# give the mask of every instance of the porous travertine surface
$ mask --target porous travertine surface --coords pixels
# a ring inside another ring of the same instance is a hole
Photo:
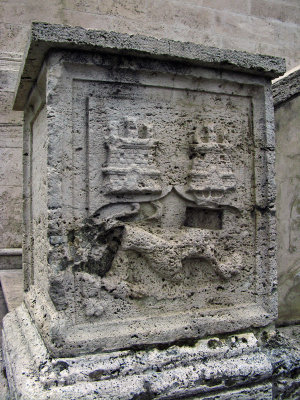
[[[34,22],[30,34],[30,38],[25,54],[23,66],[20,71],[18,88],[14,105],[14,110],[23,110],[29,92],[38,75],[45,56],[51,47],[62,48],[99,51],[106,53],[126,54],[136,56],[143,56],[155,59],[186,61],[193,64],[204,65],[214,68],[241,71],[274,78],[281,75],[285,72],[285,62],[282,58],[239,51],[215,48],[187,42],[183,43],[178,41],[135,35],[122,34],[114,32],[100,31],[75,27]]]
[[[300,66],[298,66],[290,73],[285,74],[283,77],[276,79],[272,86],[273,95],[275,108],[279,108],[283,104],[300,95]]]
[[[60,51],[54,51],[49,54],[37,88],[40,92],[46,87],[45,104],[32,93],[33,110],[27,111],[25,141],[28,148],[25,152],[26,205],[25,209],[26,247],[24,267],[27,287],[26,304],[53,354],[69,354],[129,347],[135,345],[175,341],[184,338],[197,337],[255,326],[268,325],[276,316],[275,280],[274,181],[272,167],[274,151],[270,89],[265,78],[216,71],[182,64],[122,56]]]
[[[195,400],[281,400],[285,399],[294,400],[299,398],[300,390],[299,362],[300,358],[299,345],[299,327],[283,328],[279,331],[269,330],[211,337],[207,338],[165,347],[161,346],[135,351],[127,350],[73,357],[54,358],[49,354],[26,309],[23,305],[5,318],[4,347],[6,370],[10,385],[11,399],[31,400],[37,398],[43,400],[58,399],[67,400],[84,399],[121,400],[144,399],[159,399],[172,400],[185,398]]]
[[[3,256],[1,249],[21,247],[22,241],[22,129],[23,113],[19,111],[12,111],[13,97],[30,27],[31,21],[42,21],[54,23],[62,23],[74,26],[150,36],[197,43],[227,49],[242,50],[259,54],[267,54],[286,58],[288,68],[292,68],[300,61],[300,4],[298,0],[248,0],[244,1],[230,0],[223,2],[207,0],[192,0],[188,1],[172,0],[125,0],[121,1],[103,0],[59,0],[43,2],[36,0],[10,0],[0,2],[0,132],[1,174],[0,197],[1,208],[0,221],[0,268],[11,268],[21,268],[21,257]]]
[[[282,60],[172,42],[41,24],[35,24],[15,107],[25,103],[24,152],[24,244],[25,304],[6,318],[4,334],[6,364],[12,392],[26,394],[35,389],[41,398],[91,398],[99,388],[98,398],[121,399],[141,398],[151,390],[143,375],[153,369],[159,373],[151,383],[152,398],[172,398],[209,393],[211,385],[223,393],[228,384],[227,378],[215,384],[211,374],[225,377],[234,376],[239,383],[256,384],[272,376],[272,364],[261,348],[252,330],[269,326],[277,316],[276,279],[276,259],[273,105],[270,78],[282,72]],[[247,332],[238,340],[243,350],[231,353],[227,345],[220,351],[221,336],[235,331]],[[104,358],[109,365],[120,362],[126,367],[125,376],[112,379],[114,369],[109,369],[97,390],[93,382],[103,376],[101,364]],[[257,397],[272,398],[273,387],[268,384],[255,387]],[[28,373],[22,374],[17,348],[22,348],[23,359],[28,358]],[[173,353],[172,346],[189,345],[200,341],[195,353],[189,348]],[[200,347],[214,336],[208,347],[217,348],[216,357]],[[232,398],[252,396],[248,389],[232,393]],[[8,333],[14,330],[19,332],[18,342],[11,341]],[[65,366],[73,356],[75,370],[70,373]],[[57,371],[66,375],[56,389]],[[203,359],[210,363],[207,370],[203,370]],[[224,354],[228,354],[230,362],[223,364]],[[56,366],[53,371],[48,363],[51,358]]]

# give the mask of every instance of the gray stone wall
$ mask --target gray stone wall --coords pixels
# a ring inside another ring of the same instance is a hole
[[[300,143],[299,139],[300,121],[300,68],[286,77],[277,81],[273,86],[273,90],[275,103],[276,141],[276,151],[277,163],[276,167],[277,193],[277,205],[278,259],[279,305],[279,323],[284,324],[299,322],[300,318],[300,221]]]
[[[21,202],[22,196],[22,177],[21,173],[22,167],[22,127],[21,112],[14,112],[11,107],[14,89],[16,84],[16,78],[19,69],[21,58],[21,54],[6,53],[8,54],[1,53],[0,58],[0,155],[0,235],[0,249],[21,247],[21,224],[22,206]],[[10,257],[7,251],[1,250],[0,257]],[[8,258],[5,261],[6,269],[10,263]]]
[[[14,92],[31,21],[41,21],[129,33],[138,33],[156,37],[187,41],[220,47],[286,57],[288,70],[300,62],[300,4],[298,0],[222,0],[191,0],[187,1],[171,0],[125,0],[121,1],[109,0],[55,0],[44,2],[33,0],[25,0],[21,2],[14,0],[2,0],[0,7],[0,150],[1,157],[0,176],[0,249],[17,248],[21,246],[22,195],[21,180],[21,152],[22,112],[11,111]],[[7,268],[3,264],[0,268]]]
[[[46,2],[39,2],[35,0],[25,0],[21,2],[14,0],[7,1],[3,0],[0,7],[1,52],[23,53],[30,21],[43,21],[53,23],[59,23],[95,29],[111,30],[119,32],[143,34],[160,38],[166,38],[184,41],[190,41],[207,45],[285,57],[287,59],[288,69],[296,65],[299,59],[300,25],[300,4],[298,0],[191,0],[187,1],[173,0],[75,0],[54,0]]]

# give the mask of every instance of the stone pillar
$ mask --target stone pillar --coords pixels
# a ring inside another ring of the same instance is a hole
[[[276,133],[276,180],[278,191],[277,202],[278,260],[278,275],[279,313],[278,324],[293,324],[300,321],[300,174],[299,176],[300,167],[300,66],[295,71],[277,80],[273,85],[275,111]]]
[[[32,28],[31,38],[15,102],[15,109],[25,111],[24,138],[24,252],[25,304],[5,318],[4,333],[5,360],[12,396],[24,399],[171,399],[204,395],[206,399],[272,399],[272,361],[261,345],[261,329],[267,338],[277,314],[276,279],[276,261],[273,104],[270,80],[285,71],[282,59],[165,40],[36,23]]]

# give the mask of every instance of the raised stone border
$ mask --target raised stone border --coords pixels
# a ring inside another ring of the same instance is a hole
[[[132,35],[94,30],[89,30],[79,27],[72,27],[35,22],[32,25],[29,45],[26,52],[18,81],[18,90],[15,97],[14,110],[23,110],[32,85],[36,80],[46,53],[52,48],[59,48],[91,51],[95,50],[109,53],[149,57],[164,60],[170,59],[195,65],[207,67],[234,70],[272,78],[282,75],[285,71],[285,60],[281,58],[232,50],[227,50],[204,46],[188,42],[184,43],[165,39],[159,39],[138,35]]]
[[[51,358],[40,336],[32,323],[28,312],[24,305],[8,315],[4,322],[5,326],[4,340],[6,371],[8,377],[15,376],[15,385],[10,387],[12,395],[17,397],[22,390],[22,399],[29,400],[33,398],[46,399],[117,399],[121,400],[138,399],[178,399],[187,396],[191,400],[226,400],[245,399],[270,400],[276,398],[288,398],[284,395],[298,396],[299,392],[299,381],[298,372],[299,354],[297,343],[278,333],[265,331],[261,337],[264,346],[260,345],[259,335],[252,332],[202,339],[190,345],[174,346],[159,350],[155,348],[138,352],[122,351],[90,355],[84,358],[80,357],[66,358]]]

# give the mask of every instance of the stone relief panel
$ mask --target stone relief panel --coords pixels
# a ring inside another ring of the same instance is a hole
[[[46,213],[43,241],[47,241],[42,267],[37,257],[32,261],[37,271],[24,299],[52,354],[74,354],[102,349],[111,350],[198,337],[268,324],[273,319],[276,302],[270,293],[273,285],[272,242],[272,215],[262,209],[268,198],[266,159],[264,140],[264,102],[262,81],[229,74],[224,81],[218,72],[211,70],[181,70],[175,75],[173,65],[157,62],[128,66],[126,59],[120,68],[109,69],[107,64],[118,65],[116,59],[92,57],[88,54],[63,54],[59,52],[47,77],[48,87],[46,110],[43,119],[47,131],[43,175],[47,176],[45,197]],[[28,178],[38,190],[41,175],[39,168],[29,170]]]
[[[232,146],[230,146],[224,136],[224,132],[215,132],[214,122],[204,124],[200,132],[201,136],[195,134],[193,142],[191,146],[191,156],[193,160],[192,167],[190,174],[189,191],[196,195],[196,197],[208,198],[212,199],[222,197],[227,191],[234,190],[236,185],[236,180],[232,169],[232,165],[229,154]]]
[[[198,312],[244,306],[256,300],[250,289],[254,284],[255,258],[255,217],[253,213],[253,137],[250,127],[251,105],[250,98],[209,92],[195,92],[165,88],[78,80],[73,82],[74,164],[78,165],[76,181],[81,183],[73,187],[75,199],[84,196],[82,211],[82,225],[69,232],[67,265],[72,266],[75,275],[74,288],[76,323],[98,320],[106,321],[155,316],[177,312]]]
[[[119,121],[112,121],[109,128],[109,133],[106,139],[105,145],[107,149],[107,160],[102,168],[102,172],[104,176],[104,185],[108,194],[135,194],[144,193],[148,194],[161,192],[160,177],[160,172],[155,168],[154,159],[157,142],[152,139],[151,127],[144,124],[138,126],[135,118],[126,117]]]

